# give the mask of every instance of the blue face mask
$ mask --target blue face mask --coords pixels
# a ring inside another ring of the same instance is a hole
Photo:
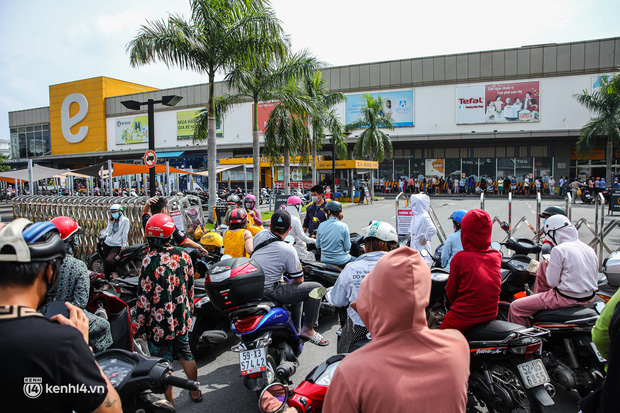
[[[116,213],[112,213],[111,215],[113,219],[118,219],[120,215],[119,213],[115,212]]]

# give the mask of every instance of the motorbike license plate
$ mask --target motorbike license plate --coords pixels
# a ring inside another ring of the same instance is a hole
[[[240,352],[240,365],[241,375],[247,375],[253,373],[264,371],[267,369],[266,360],[265,347],[261,348],[245,351]]]
[[[542,360],[537,359],[528,362],[517,365],[520,374],[524,385],[527,389],[541,385],[550,381],[550,379]]]

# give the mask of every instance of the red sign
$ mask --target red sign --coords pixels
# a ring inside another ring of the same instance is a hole
[[[157,157],[156,153],[152,150],[149,150],[145,152],[143,159],[144,163],[147,167],[151,168],[155,166],[157,162]]]
[[[307,189],[311,187],[313,182],[309,181],[291,181],[290,186],[293,188]],[[282,181],[275,181],[274,183],[274,187],[277,188],[284,188],[284,182]]]
[[[267,102],[265,103],[259,103],[258,108],[258,126],[261,134],[263,133],[270,115],[273,110],[280,102]],[[254,105],[252,105],[253,112],[254,114]]]

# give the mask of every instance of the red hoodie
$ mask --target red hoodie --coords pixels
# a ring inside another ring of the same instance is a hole
[[[448,299],[451,304],[452,316],[466,323],[480,323],[492,320],[497,317],[499,299],[501,288],[501,265],[502,257],[500,252],[490,247],[492,228],[492,220],[486,211],[478,209],[471,209],[463,218],[461,222],[461,238],[463,249],[454,256],[450,265],[450,273],[446,289]]]

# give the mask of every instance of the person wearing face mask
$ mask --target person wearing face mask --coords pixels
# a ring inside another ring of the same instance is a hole
[[[248,214],[248,230],[254,235],[263,229],[263,222],[261,217],[261,213],[256,207],[256,197],[251,194],[247,194],[244,199],[244,207]]]
[[[114,204],[109,208],[110,218],[106,231],[105,229],[106,237],[103,243],[104,263],[104,274],[107,279],[110,279],[112,273],[116,268],[116,263],[115,259],[121,250],[128,246],[128,235],[130,227],[130,223],[128,218],[124,216],[122,206],[118,204]]]
[[[68,302],[83,310],[88,319],[89,325],[89,345],[93,348],[93,352],[97,353],[105,350],[112,345],[112,338],[109,321],[84,310],[89,300],[90,284],[90,272],[84,262],[73,256],[78,246],[78,235],[84,233],[75,220],[65,216],[58,216],[51,221],[59,231],[61,238],[65,242],[66,254],[60,272],[60,279],[55,297],[49,297],[45,304],[38,310],[44,315],[53,301]]]
[[[313,244],[317,241],[313,238],[306,236],[303,230],[300,218],[300,214],[302,206],[302,200],[296,196],[290,196],[287,201],[286,211],[291,215],[291,230],[290,235],[294,237],[295,241],[293,245],[298,254],[300,261],[315,261],[315,255],[307,249],[307,244]]]
[[[70,303],[65,303],[69,318],[61,314],[51,315],[49,320],[36,310],[50,297],[55,295],[60,276],[61,266],[66,254],[65,245],[55,225],[50,222],[32,222],[23,218],[19,218],[0,229],[0,352],[4,369],[0,382],[3,393],[2,408],[6,411],[43,412],[122,412],[121,400],[116,391],[97,364],[88,344],[88,320],[82,310]],[[44,391],[47,386],[84,387],[92,390],[88,392],[60,392]]]
[[[326,203],[323,197],[323,189],[320,185],[316,185],[311,188],[311,197],[312,203],[307,207],[306,214],[303,224],[303,232],[307,231],[309,236],[314,235],[319,225],[327,219],[325,212]]]

